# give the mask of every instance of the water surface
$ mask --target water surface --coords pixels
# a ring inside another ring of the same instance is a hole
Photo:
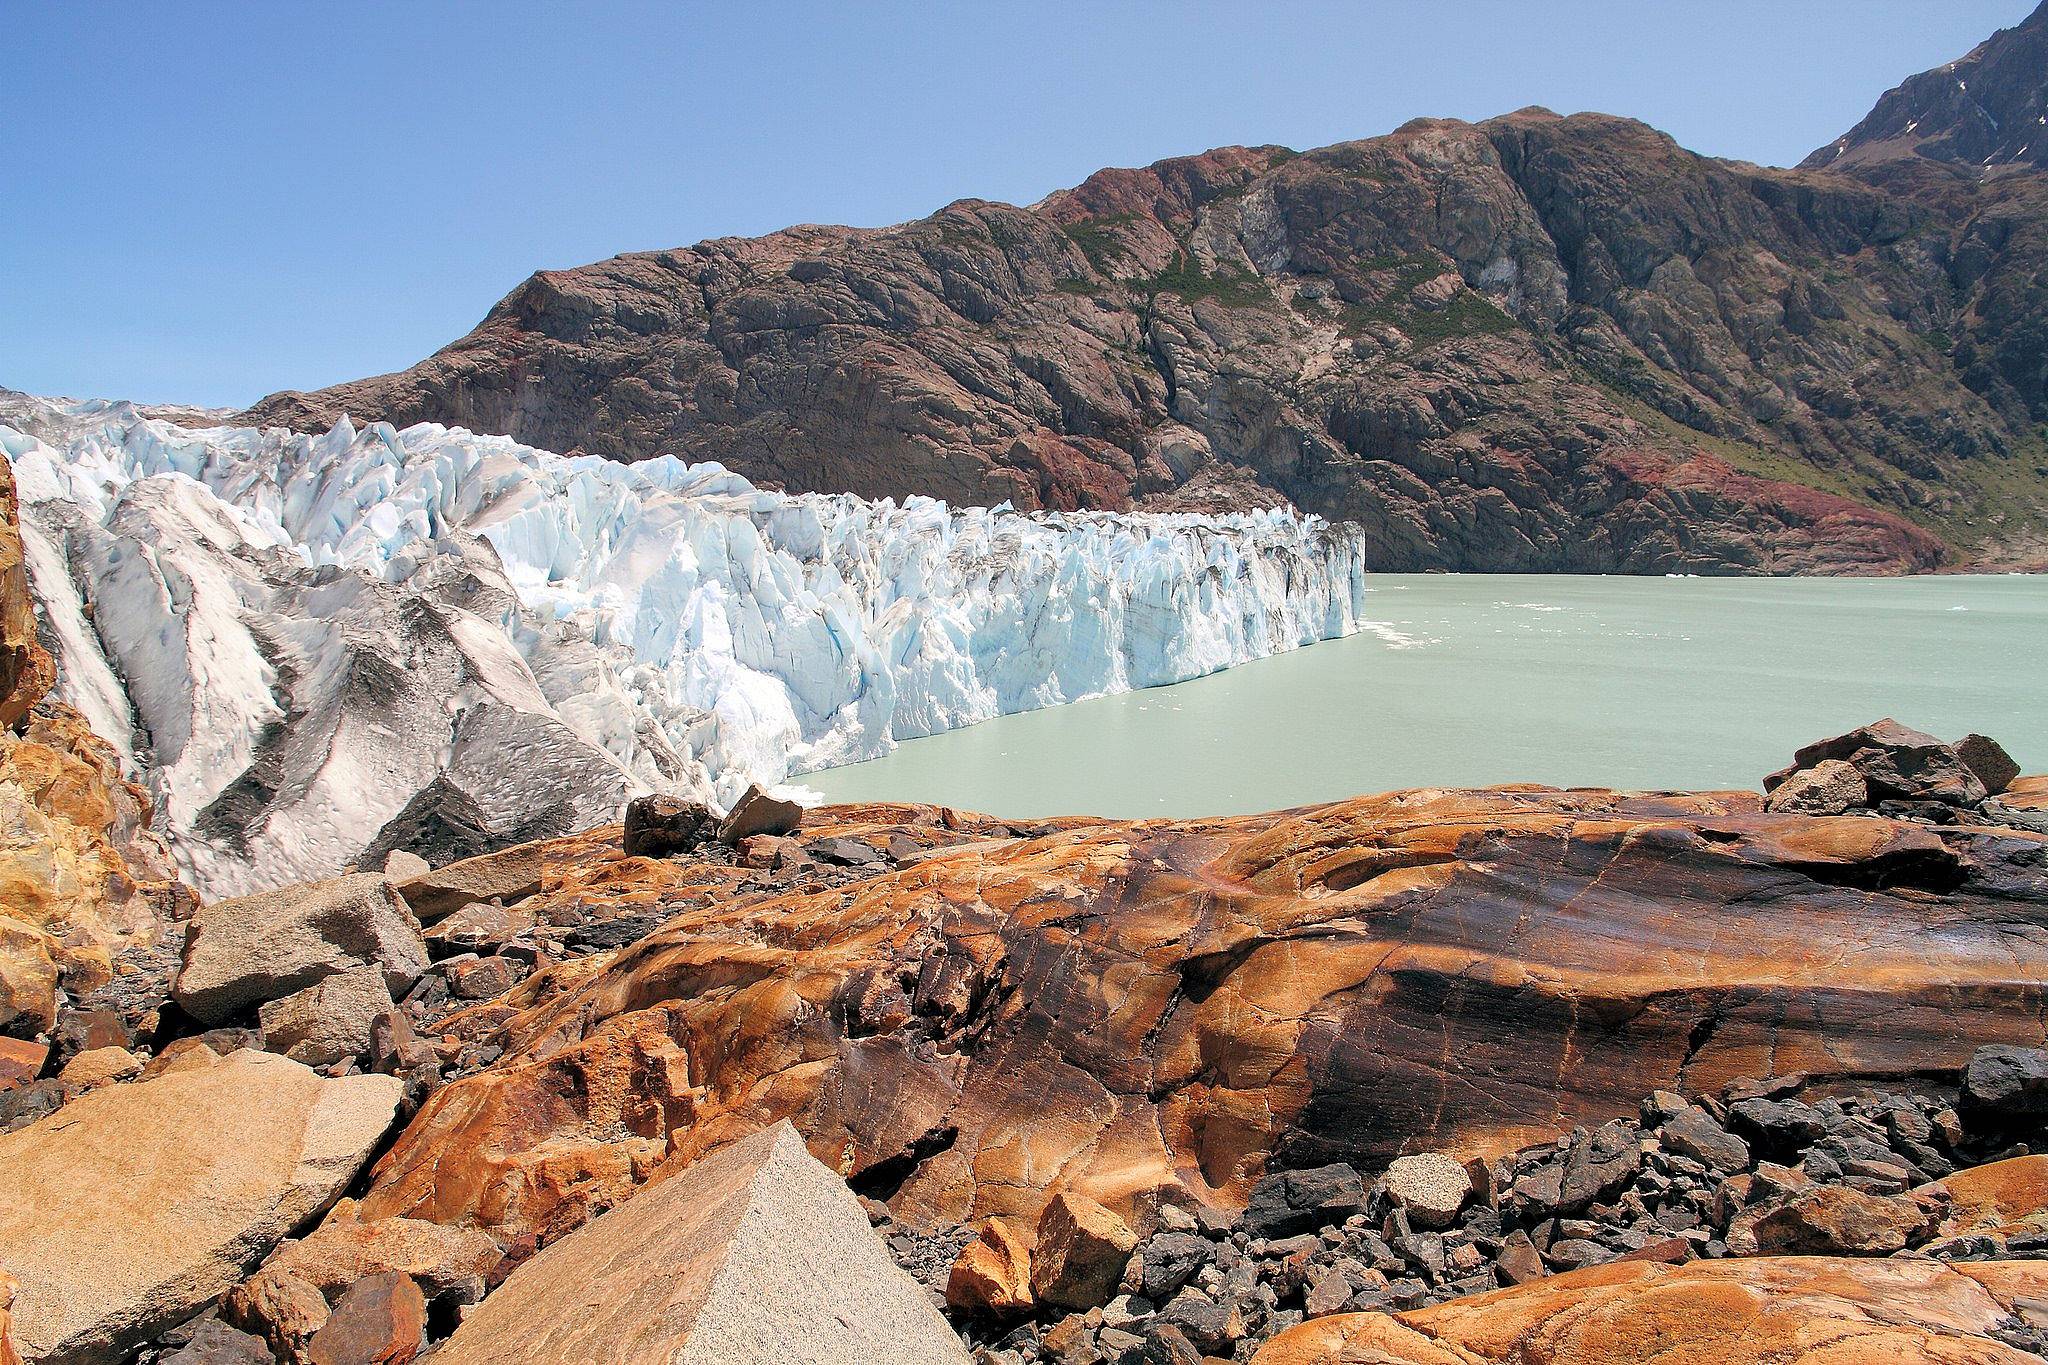
[[[1973,729],[2000,739],[2029,772],[2048,772],[2048,577],[2005,576],[1892,579],[1686,579],[1550,576],[1378,575],[1371,580],[1370,631],[1181,684],[1015,715],[901,745],[890,757],[796,778],[834,800],[925,800],[1026,818],[1062,813],[1183,816],[1261,811],[1399,787],[1527,782],[1643,788],[1753,787],[1801,744],[1887,714],[1951,740]]]

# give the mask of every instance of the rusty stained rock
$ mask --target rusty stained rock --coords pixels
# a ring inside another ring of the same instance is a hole
[[[1096,1199],[1142,1231],[1160,1201],[1238,1208],[1267,1162],[1384,1164],[1408,1144],[1469,1157],[1626,1114],[1652,1089],[1708,1090],[1738,1077],[1884,1075],[1961,1067],[1985,1040],[2039,1044],[2048,952],[2040,834],[1764,813],[1751,793],[1649,796],[1531,788],[1393,793],[1281,814],[1183,822],[1087,823],[1001,844],[983,843],[813,894],[733,894],[735,871],[623,859],[598,840],[565,841],[559,897],[634,903],[674,918],[616,956],[563,964],[524,982],[476,1022],[504,1059],[437,1092],[375,1171],[364,1213],[480,1226],[508,1245],[555,1237],[624,1197],[664,1160],[687,1160],[788,1116],[822,1157],[912,1228],[1009,1216],[1028,1228],[1062,1189]],[[820,835],[861,833],[849,820],[903,818],[880,810],[813,812]]]
[[[1882,1362],[1926,1361],[1949,1365],[2033,1365],[2038,1357],[2005,1344],[1996,1337],[2021,1300],[2048,1293],[2048,1263],[2036,1261],[1945,1264],[1929,1260],[1863,1260],[1795,1257],[1740,1259],[1669,1266],[1636,1260],[1595,1267],[1410,1312],[1341,1314],[1301,1324],[1270,1339],[1253,1358],[1254,1365],[1526,1365],[1546,1361],[1603,1362],[1684,1361],[1728,1365],[1766,1360],[1778,1365],[1878,1365]]]

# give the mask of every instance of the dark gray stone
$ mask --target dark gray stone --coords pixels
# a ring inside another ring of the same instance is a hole
[[[684,801],[671,796],[657,794],[638,798],[628,803],[625,811],[622,849],[626,856],[660,858],[691,852],[717,836],[716,816],[702,803]]]
[[[1747,1144],[1717,1123],[1702,1109],[1690,1107],[1670,1117],[1658,1130],[1659,1139],[1668,1149],[1675,1150],[1723,1173],[1734,1173],[1748,1169],[1751,1157]]]
[[[1965,1070],[1962,1094],[1967,1105],[1980,1112],[2003,1117],[2031,1116],[2048,1113],[2048,1050],[1995,1044],[1977,1049]]]

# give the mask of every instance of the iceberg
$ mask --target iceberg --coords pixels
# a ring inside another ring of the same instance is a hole
[[[326,433],[182,424],[132,404],[0,395],[0,450],[16,465],[32,577],[61,675],[60,693],[121,750],[158,801],[165,831],[201,894],[219,897],[379,862],[391,847],[426,845],[430,856],[606,823],[631,796],[658,788],[725,806],[751,782],[782,785],[808,771],[883,755],[898,742],[1014,712],[1190,678],[1362,628],[1366,549],[1357,533],[1280,508],[1237,515],[1037,513],[766,490],[716,464],[567,457],[454,427],[339,423]]]

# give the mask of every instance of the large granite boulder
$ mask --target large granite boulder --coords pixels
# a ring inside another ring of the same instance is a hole
[[[403,1085],[394,1077],[358,1076],[329,1080],[282,1056],[245,1050],[210,1062],[202,1051],[155,1078],[96,1090],[0,1142],[0,1264],[21,1283],[13,1310],[13,1329],[29,1358],[83,1365],[119,1361],[129,1348],[197,1312],[237,1284],[248,1265],[334,1200],[362,1167],[393,1121]]]
[[[382,874],[358,873],[316,883],[291,886],[210,904],[195,915],[187,931],[182,964],[172,991],[178,1003],[196,1018],[211,1024],[223,1024],[250,1006],[283,998],[330,977],[368,966],[380,970],[391,993],[399,996],[429,967],[429,956],[417,920]]]
[[[362,1057],[369,1050],[374,1022],[394,1007],[382,966],[370,964],[328,976],[299,991],[260,1006],[259,1019],[267,1048],[316,1068]]]
[[[1142,1235],[1160,1203],[1240,1210],[1272,1160],[1301,1172],[1340,1163],[1372,1171],[1410,1150],[1489,1155],[1586,1127],[1570,1164],[1572,1196],[1593,1202],[1638,1161],[1633,1135],[1606,1148],[1600,1130],[1657,1088],[1703,1093],[1741,1077],[1807,1073],[1819,1079],[1960,1071],[1981,1043],[2041,1044],[2048,999],[2040,836],[2017,831],[1763,813],[1756,794],[1647,795],[1535,789],[1397,793],[1268,815],[1181,822],[1095,822],[865,873],[828,894],[721,892],[750,875],[715,861],[627,859],[603,838],[555,843],[561,881],[529,906],[545,922],[599,899],[667,923],[616,956],[551,966],[463,1022],[501,1061],[440,1088],[373,1174],[364,1215],[426,1218],[546,1241],[626,1197],[673,1148],[685,1160],[785,1115],[903,1224],[920,1230],[1002,1216],[1031,1229],[1058,1188],[1097,1201]],[[814,836],[888,840],[869,810],[807,813]]]
[[[1731,1365],[1875,1365],[1879,1362],[1939,1362],[1943,1365],[2037,1365],[2039,1357],[2002,1341],[2013,1316],[2048,1291],[2048,1261],[1941,1264],[1930,1260],[1861,1260],[1803,1257],[1742,1259],[1668,1266],[1636,1261],[1599,1266],[1411,1312],[1339,1314],[1305,1323],[1271,1338],[1252,1359],[1255,1365],[1528,1365],[1549,1361],[1633,1365],[1655,1361]]]
[[[851,1191],[808,1152],[794,1128],[781,1123],[702,1158],[672,1177],[651,1184],[620,1207],[535,1255],[477,1307],[434,1357],[438,1365],[556,1365],[569,1360],[619,1365],[878,1365],[966,1365],[966,1350],[916,1283],[892,1261]]]

